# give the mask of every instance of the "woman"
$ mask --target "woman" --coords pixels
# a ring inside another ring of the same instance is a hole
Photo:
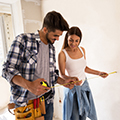
[[[96,112],[93,100],[91,91],[89,87],[85,73],[85,72],[88,73],[101,76],[101,77],[105,78],[109,75],[107,73],[98,71],[92,69],[87,66],[86,65],[85,49],[83,47],[79,47],[80,41],[81,43],[82,35],[81,30],[77,27],[71,27],[67,33],[66,34],[62,50],[59,54],[58,61],[59,65],[59,69],[62,77],[65,79],[71,78],[71,76],[74,80],[75,78],[76,84],[73,89],[71,89],[65,88],[65,94],[63,112],[63,120],[86,120],[87,116],[88,117],[92,120],[97,120]],[[68,74],[68,76],[65,72],[66,69]]]

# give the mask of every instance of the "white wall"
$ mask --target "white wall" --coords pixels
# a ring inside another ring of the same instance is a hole
[[[41,12],[41,1],[39,0],[21,0],[22,14],[23,16],[24,30],[25,33],[29,33],[30,31],[30,33],[35,32],[39,29],[40,29],[41,25],[41,17],[42,19]],[[31,8],[33,9],[30,9]]]
[[[118,0],[83,0],[44,0],[43,3],[43,15],[45,15],[48,11],[55,10],[59,12],[63,15],[70,25],[71,26],[75,25],[79,26],[83,33],[83,36],[81,45],[85,47],[86,51],[87,63],[89,67],[99,70],[105,71],[109,73],[116,70],[118,74],[113,74],[109,76],[109,77],[105,79],[99,78],[88,80],[90,84],[92,91],[94,99],[99,120],[120,120],[120,113],[119,115],[120,107],[120,92],[119,94],[120,88],[119,86],[120,82],[120,63],[119,65],[120,58],[120,54],[119,56],[120,50],[119,46],[120,44],[119,36],[120,34],[120,1]],[[56,88],[55,105],[55,116],[56,116],[62,119],[62,103],[59,103],[59,100],[60,96],[63,96],[63,92],[61,86],[60,88]],[[56,47],[57,53],[57,55],[60,50],[63,42],[64,34],[60,39],[55,45]],[[87,75],[89,79],[89,77],[93,77],[94,76]]]
[[[14,31],[14,36],[18,35],[19,34],[24,32],[23,27],[22,13],[21,15],[22,11],[21,10],[21,5],[20,0],[0,0],[0,4],[6,5],[5,6],[10,6],[11,8],[9,12],[7,11],[5,11],[6,10],[3,5],[3,7],[5,10],[3,11],[0,11],[2,14],[3,12],[6,13],[12,14],[12,17],[14,30],[13,33]],[[1,114],[3,113],[5,108],[6,108],[8,103],[9,103],[10,95],[10,86],[8,82],[3,78],[0,76],[0,114]],[[8,42],[10,43],[9,40]],[[8,7],[7,9],[8,10]]]
[[[21,0],[17,0],[11,4],[11,8],[13,20],[14,34],[16,36],[24,32],[23,19],[22,11],[21,4]]]

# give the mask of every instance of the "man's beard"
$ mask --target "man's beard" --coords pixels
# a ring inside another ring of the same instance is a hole
[[[46,36],[47,42],[51,44],[55,44],[53,43],[52,43],[48,37],[49,32],[48,34],[47,32]],[[55,40],[56,40],[56,39],[55,38]]]
[[[47,42],[51,44],[54,44],[52,43],[51,43],[50,39],[48,37],[48,32],[46,35]]]

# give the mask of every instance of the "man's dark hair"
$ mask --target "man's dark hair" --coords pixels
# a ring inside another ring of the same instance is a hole
[[[50,11],[52,12],[48,12],[45,17],[43,23],[43,27],[45,27],[49,30],[47,31],[53,31],[54,32],[57,28],[57,30],[66,31],[69,29],[69,26],[67,22],[62,16],[61,14],[55,11]]]

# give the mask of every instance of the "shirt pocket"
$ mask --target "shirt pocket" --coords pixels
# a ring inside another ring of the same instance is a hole
[[[37,63],[37,58],[34,52],[29,52],[27,49],[23,57],[23,63],[31,65]]]
[[[27,64],[33,65],[32,64],[36,63],[36,59],[35,55],[31,55],[30,53],[30,55],[27,59]]]

